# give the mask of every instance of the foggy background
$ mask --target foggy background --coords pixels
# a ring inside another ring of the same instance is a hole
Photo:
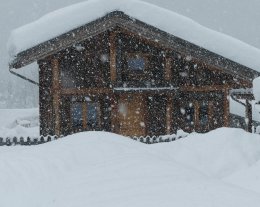
[[[6,45],[11,30],[35,20],[49,12],[77,2],[81,2],[83,0],[0,0],[0,108],[21,108],[38,107],[38,90],[37,86],[31,84],[9,73],[8,68],[8,55]],[[260,0],[175,0],[145,0],[148,2],[159,5],[166,8],[188,17],[207,27],[234,37],[258,48],[260,48]],[[16,71],[32,78],[38,82],[37,78],[38,70],[37,65],[34,64]]]

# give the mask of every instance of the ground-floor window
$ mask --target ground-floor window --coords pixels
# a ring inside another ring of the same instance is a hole
[[[209,102],[207,101],[201,101],[203,102],[199,103],[199,123],[201,126],[205,126],[208,125],[209,121]]]
[[[83,110],[82,103],[78,102],[76,102],[72,104],[71,109],[71,117],[72,127],[74,128],[78,128],[82,129],[83,127]]]
[[[90,129],[95,129],[99,127],[99,103],[95,102],[87,102],[86,105],[86,120],[87,128]]]
[[[224,113],[223,96],[221,93],[217,94],[206,94],[208,95],[198,94],[184,95],[176,100],[174,105],[176,110],[175,117],[172,119],[177,120],[176,127],[178,129],[182,129],[188,132],[196,131],[199,132],[206,132],[215,128],[223,126]]]
[[[71,125],[74,131],[93,130],[99,130],[100,126],[100,105],[97,100],[92,101],[89,97],[85,97],[85,99],[81,100],[77,99],[71,103]]]

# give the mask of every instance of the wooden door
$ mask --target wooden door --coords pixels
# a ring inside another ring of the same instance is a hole
[[[121,95],[119,98],[117,114],[118,130],[117,134],[118,133],[127,136],[144,136],[146,132],[145,119],[145,104],[146,104],[142,95],[126,94],[128,95]]]

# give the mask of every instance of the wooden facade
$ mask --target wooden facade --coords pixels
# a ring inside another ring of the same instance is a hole
[[[57,48],[48,53],[43,51],[41,56],[37,57],[40,70],[40,123],[42,135],[54,134],[60,136],[82,131],[97,130],[104,130],[128,136],[164,135],[173,133],[180,129],[189,132],[195,131],[204,132],[223,126],[229,126],[229,106],[228,97],[230,89],[251,87],[251,79],[244,76],[247,69],[241,66],[241,73],[234,73],[231,68],[238,65],[227,59],[229,69],[220,65],[223,56],[219,58],[218,64],[212,64],[208,59],[209,55],[215,56],[210,52],[203,57],[193,54],[194,48],[187,43],[185,50],[180,47],[172,46],[172,39],[168,38],[169,44],[164,43],[165,35],[158,41],[156,34],[160,32],[156,29],[145,25],[137,21],[132,21],[126,26],[122,26],[110,14],[110,22],[116,21],[110,28],[94,32],[90,24],[89,36],[84,38],[77,38],[69,45],[64,44],[62,48]],[[23,63],[19,62],[22,58],[18,56],[18,60],[11,67],[21,67]],[[27,56],[28,62],[32,60],[30,51],[21,55]],[[143,26],[142,32],[135,31],[138,26]],[[151,38],[150,33],[154,33],[157,38]],[[131,29],[127,28],[132,24],[136,26]],[[97,24],[107,19],[99,19]],[[121,20],[127,17],[121,16]],[[50,41],[55,43],[55,39]]]

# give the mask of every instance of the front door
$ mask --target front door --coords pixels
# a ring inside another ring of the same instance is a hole
[[[142,95],[128,94],[126,95],[122,95],[119,97],[117,115],[118,129],[118,133],[127,136],[144,136],[146,132],[145,119],[145,100]]]

